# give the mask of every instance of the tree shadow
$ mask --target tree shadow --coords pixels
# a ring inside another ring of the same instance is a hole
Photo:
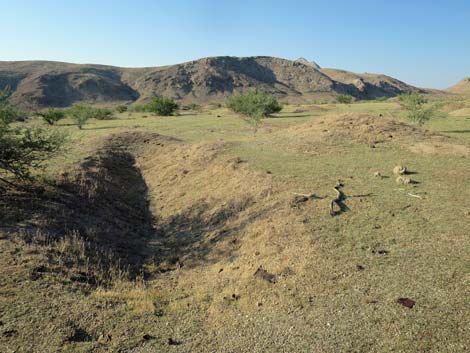
[[[470,130],[469,130],[463,129],[465,130],[453,130],[441,131],[444,133],[460,133],[464,134],[466,133],[470,133]]]

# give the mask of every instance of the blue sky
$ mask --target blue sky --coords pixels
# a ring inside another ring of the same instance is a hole
[[[132,1],[114,0],[0,0],[0,60],[34,60],[38,59],[85,63],[95,63],[134,67],[173,64],[208,56],[225,55],[241,56],[266,55],[294,59],[301,57],[316,61],[323,67],[333,67],[359,72],[372,72],[388,74],[412,84],[424,87],[444,88],[470,75],[470,1],[465,0],[408,0],[321,1],[233,0],[136,0]]]

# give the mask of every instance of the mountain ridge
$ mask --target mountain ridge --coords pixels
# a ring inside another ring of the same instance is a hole
[[[173,65],[154,67],[130,68],[96,64],[76,64],[53,61],[0,61],[0,90],[9,87],[12,92],[10,99],[13,104],[29,108],[37,108],[49,106],[65,107],[78,102],[103,103],[131,102],[142,101],[154,96],[163,95],[172,97],[183,102],[198,102],[221,101],[231,94],[244,92],[255,89],[261,89],[284,99],[296,101],[306,101],[314,99],[330,99],[339,94],[349,94],[358,99],[374,99],[378,97],[392,97],[405,92],[418,92],[425,93],[426,91],[385,75],[375,74],[359,74],[337,69],[324,69],[315,63],[302,58],[293,60],[264,56],[241,57],[219,56],[199,59]]]

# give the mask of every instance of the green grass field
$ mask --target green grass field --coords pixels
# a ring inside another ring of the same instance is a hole
[[[5,236],[0,240],[3,255],[0,264],[1,293],[0,298],[0,351],[49,352],[383,352],[464,352],[469,350],[470,200],[470,116],[447,116],[432,121],[414,131],[416,138],[399,129],[389,132],[393,122],[406,122],[397,102],[362,102],[352,104],[288,105],[276,116],[265,119],[256,134],[240,117],[224,108],[184,111],[173,117],[158,117],[143,113],[121,113],[114,120],[91,121],[80,130],[66,119],[54,127],[70,136],[65,151],[49,163],[46,172],[51,180],[95,153],[97,146],[111,135],[129,132],[155,133],[176,138],[177,142],[162,142],[162,146],[139,146],[135,163],[145,182],[155,232],[147,243],[142,271],[147,273],[145,280],[116,279],[106,286],[80,285],[62,276],[68,263],[54,263],[58,244],[44,246]],[[328,209],[338,179],[342,182],[348,210],[331,218]],[[354,125],[341,136],[343,113],[372,116],[372,127]],[[413,184],[397,185],[392,170],[397,165],[407,165]],[[277,278],[274,284],[254,275],[260,266]],[[293,207],[294,193],[318,195]],[[48,267],[38,279],[31,280],[31,270],[40,266]],[[410,298],[414,303],[412,309],[398,303],[399,298]],[[44,125],[39,119],[27,122],[32,126]],[[378,136],[394,136],[383,142]]]

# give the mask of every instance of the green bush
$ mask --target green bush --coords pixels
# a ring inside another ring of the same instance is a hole
[[[175,102],[174,99],[166,97],[155,97],[149,102],[144,106],[144,111],[151,112],[163,116],[171,116],[176,112],[179,107],[178,103]]]
[[[48,124],[52,126],[53,125],[62,119],[65,118],[65,112],[62,110],[51,108],[50,108],[45,111],[36,113],[43,118],[43,120]]]
[[[259,92],[253,91],[245,94],[233,96],[229,98],[227,106],[232,110],[237,113],[247,116],[252,116],[266,117],[272,114],[280,112],[282,110],[282,106],[275,97],[264,92]]]
[[[390,98],[386,96],[381,96],[383,97],[379,97],[375,98],[375,101],[380,102],[384,102],[388,100]]]
[[[14,128],[10,125],[18,116],[15,109],[6,102],[6,95],[0,91],[0,180],[10,183],[6,178],[12,176],[17,180],[32,179],[32,171],[41,167],[43,163],[58,151],[64,143],[65,137],[57,132],[51,132],[38,128]]]
[[[125,105],[120,105],[116,107],[116,111],[119,113],[123,113],[127,111],[128,109],[129,108]]]
[[[278,113],[282,110],[282,106],[275,97],[264,92],[252,91],[245,94],[235,95],[228,98],[227,107],[233,111],[244,116],[246,121],[254,127],[255,133],[262,119],[274,113]]]
[[[75,105],[68,110],[68,114],[76,123],[79,129],[82,129],[88,120],[94,117],[93,109],[91,107],[84,105]]]
[[[399,95],[399,103],[406,112],[406,117],[413,122],[419,125],[422,125],[426,122],[434,118],[445,115],[444,113],[439,111],[441,105],[440,103],[428,104],[427,100],[424,96],[417,93],[407,93]]]
[[[202,109],[201,105],[194,103],[192,103],[188,105],[188,108],[191,110],[196,111],[200,111]]]
[[[336,98],[337,102],[344,104],[348,104],[352,103],[353,97],[351,95],[343,94],[338,94]]]
[[[91,119],[92,118],[99,120],[112,120],[113,118],[113,112],[111,109],[105,108],[90,108]]]

